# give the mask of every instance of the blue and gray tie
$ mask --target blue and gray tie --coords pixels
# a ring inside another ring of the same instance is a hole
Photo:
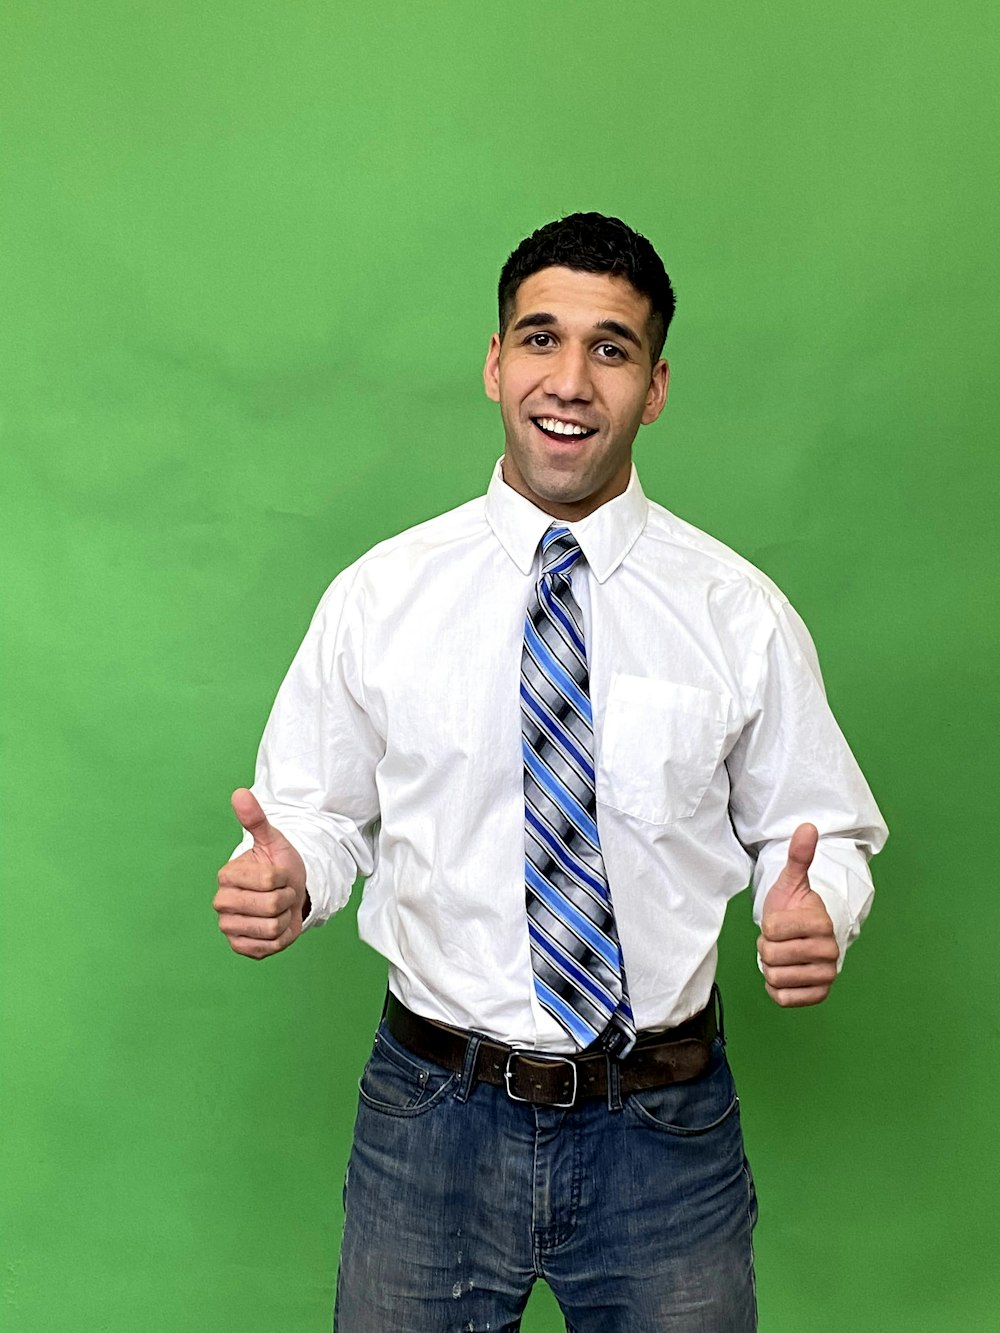
[[[627,1052],[635,1041],[635,1029],[596,821],[593,727],[587,655],[579,607],[572,594],[570,572],[583,553],[567,527],[551,526],[541,542],[541,571],[526,613],[520,689],[525,801],[525,865],[528,924],[536,993],[541,1004],[583,1049],[600,1038],[600,1046],[619,1056]]]

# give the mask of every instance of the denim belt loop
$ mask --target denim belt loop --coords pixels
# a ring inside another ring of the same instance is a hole
[[[480,1044],[482,1039],[478,1034],[470,1033],[458,1087],[455,1093],[455,1099],[463,1104],[467,1101],[476,1082],[476,1066]]]
[[[620,1083],[620,1061],[609,1053],[606,1057],[607,1069],[607,1104],[609,1112],[620,1112],[623,1108]]]

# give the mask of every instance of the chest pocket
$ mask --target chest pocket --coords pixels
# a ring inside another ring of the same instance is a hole
[[[662,824],[684,819],[694,814],[720,764],[725,743],[730,706],[730,696],[697,687],[657,679],[615,674],[607,698],[603,728],[598,796],[603,803],[623,813],[653,823]]]

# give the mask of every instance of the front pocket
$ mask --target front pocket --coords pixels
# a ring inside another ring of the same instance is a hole
[[[631,1094],[625,1103],[629,1110],[650,1127],[681,1137],[698,1137],[719,1128],[729,1120],[737,1110],[739,1102],[733,1078],[720,1040],[716,1038],[712,1046],[712,1060],[709,1070],[702,1078],[686,1083],[678,1083]]]
[[[614,673],[607,698],[603,726],[598,794],[600,802],[625,814],[660,824],[688,818],[696,811],[722,760],[731,705],[730,695],[676,682]]]
[[[376,1038],[374,1050],[361,1076],[359,1090],[362,1100],[373,1109],[394,1116],[407,1117],[421,1114],[440,1101],[458,1081],[458,1075],[432,1066],[425,1066],[409,1059],[391,1045],[380,1033]]]

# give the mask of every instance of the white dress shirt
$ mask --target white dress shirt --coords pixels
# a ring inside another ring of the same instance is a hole
[[[254,791],[270,820],[299,848],[313,907],[307,925],[319,924],[344,905],[359,874],[367,879],[357,919],[361,937],[387,959],[392,992],[419,1014],[521,1046],[566,1051],[573,1044],[535,998],[525,910],[523,781],[518,687],[525,608],[538,570],[538,542],[553,519],[503,483],[499,463],[486,495],[376,546],[337,578],[324,595],[274,704],[260,747]],[[677,1025],[706,1005],[715,972],[717,942],[728,900],[753,879],[757,922],[764,896],[785,863],[789,838],[799,822],[813,821],[822,835],[810,879],[830,913],[842,954],[867,914],[873,891],[867,861],[887,837],[879,811],[827,704],[809,633],[780,591],[747,561],[646,498],[634,471],[626,491],[571,527],[587,560],[572,574],[587,633],[596,753],[597,819],[637,1027],[646,1029]]]

